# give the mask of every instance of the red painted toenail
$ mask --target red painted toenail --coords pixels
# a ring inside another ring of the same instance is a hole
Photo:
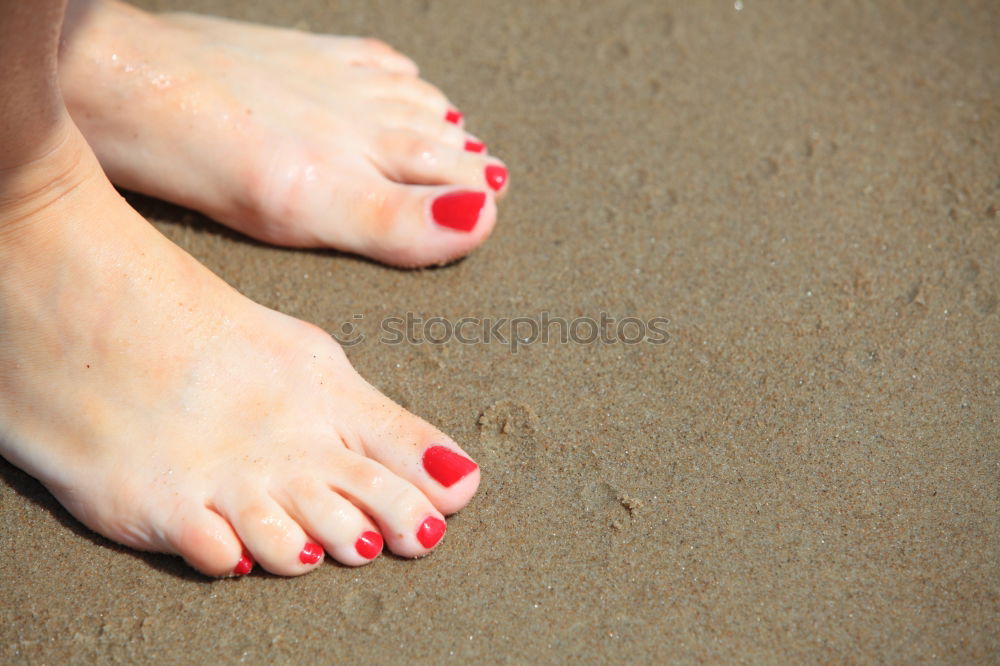
[[[305,546],[298,557],[303,564],[313,564],[319,561],[323,554],[323,549],[317,544],[309,542]]]
[[[484,192],[462,191],[456,191],[437,197],[431,207],[434,220],[441,226],[460,231],[471,231],[475,226],[478,220],[480,211],[485,203],[486,197]]]
[[[482,142],[471,140],[466,140],[464,147],[466,151],[474,153],[482,153],[486,151],[486,145]]]
[[[355,546],[358,553],[363,557],[370,560],[378,556],[382,550],[383,546],[383,539],[381,535],[372,531],[366,531],[356,542]]]
[[[451,486],[478,468],[476,463],[444,446],[434,446],[427,449],[423,455],[423,464],[429,475],[446,487]]]
[[[453,109],[449,109],[445,115],[445,120],[448,122],[456,125],[460,123],[464,115],[460,111]]]
[[[426,519],[418,529],[417,534],[418,541],[426,548],[432,548],[441,540],[446,530],[446,523],[442,520],[432,516]]]
[[[508,172],[505,167],[497,165],[491,165],[486,167],[485,172],[486,181],[493,190],[498,191],[502,189],[507,180]]]
[[[245,551],[244,551],[239,561],[233,570],[233,574],[237,576],[242,576],[250,573],[253,567],[253,558]]]

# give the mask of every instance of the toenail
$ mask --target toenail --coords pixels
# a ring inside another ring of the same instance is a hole
[[[417,533],[418,540],[424,547],[429,549],[435,546],[442,538],[446,530],[446,523],[442,520],[432,516],[426,519],[419,527]]]
[[[319,561],[323,554],[323,549],[317,544],[309,542],[305,546],[299,555],[300,561],[304,564],[313,564]]]
[[[455,230],[468,232],[474,228],[478,220],[480,211],[485,203],[486,197],[484,192],[462,191],[455,191],[438,197],[432,204],[432,214],[435,221],[440,225]]]
[[[253,560],[248,552],[244,551],[239,561],[233,570],[233,575],[242,576],[250,573],[253,567]]]
[[[451,486],[478,468],[476,463],[444,446],[432,446],[423,453],[423,464],[429,475],[446,487]]]
[[[498,165],[491,165],[486,167],[485,172],[486,181],[493,190],[498,191],[502,189],[507,180],[508,172],[505,167]]]
[[[460,123],[464,115],[460,111],[453,109],[449,109],[445,115],[445,120],[448,122],[456,125]]]
[[[471,140],[466,140],[464,147],[466,151],[474,153],[482,153],[486,151],[486,145],[482,142]]]
[[[382,550],[383,546],[383,540],[381,535],[373,531],[365,531],[355,543],[355,547],[358,553],[363,557],[370,560],[378,556]]]

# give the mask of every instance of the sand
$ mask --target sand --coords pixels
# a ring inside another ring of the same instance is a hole
[[[334,331],[353,320],[368,337],[348,353],[363,375],[404,405],[446,429],[483,464],[483,488],[469,507],[450,520],[446,542],[420,562],[386,557],[359,571],[328,564],[298,580],[257,573],[243,580],[209,581],[171,557],[132,553],[82,529],[30,477],[0,463],[0,660],[9,663],[107,662],[486,663],[998,663],[1000,606],[1000,398],[1000,223],[1000,5],[994,2],[762,2],[570,1],[493,3],[480,0],[226,2],[144,2],[160,9],[180,7],[319,31],[377,35],[414,57],[466,113],[469,125],[512,167],[512,188],[490,243],[456,266],[403,272],[337,253],[281,250],[249,242],[188,211],[133,195],[129,199],[167,235],[253,299]],[[532,344],[513,352],[505,344],[388,344],[377,341],[380,319],[410,313],[424,317],[665,317],[669,334],[666,344]]]

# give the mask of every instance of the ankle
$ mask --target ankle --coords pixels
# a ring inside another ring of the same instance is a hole
[[[39,141],[32,155],[26,156],[18,163],[0,164],[0,244],[5,244],[6,240],[21,233],[26,227],[33,226],[49,217],[47,212],[57,202],[65,198],[82,185],[102,173],[92,152],[73,124],[67,119],[51,132],[50,136]]]

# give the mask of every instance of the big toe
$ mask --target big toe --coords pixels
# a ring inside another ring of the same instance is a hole
[[[493,192],[486,188],[446,186],[406,185],[393,182],[381,176],[371,176],[374,182],[357,190],[370,193],[347,202],[338,202],[341,213],[315,225],[316,242],[354,252],[395,266],[412,267],[442,264],[466,255],[486,240],[494,228],[497,211]]]
[[[465,507],[477,491],[480,481],[480,470],[473,458],[454,441],[437,428],[401,407],[373,389],[371,410],[380,414],[379,418],[366,421],[354,435],[367,456],[377,461],[395,474],[418,488],[443,515],[450,515]]]

